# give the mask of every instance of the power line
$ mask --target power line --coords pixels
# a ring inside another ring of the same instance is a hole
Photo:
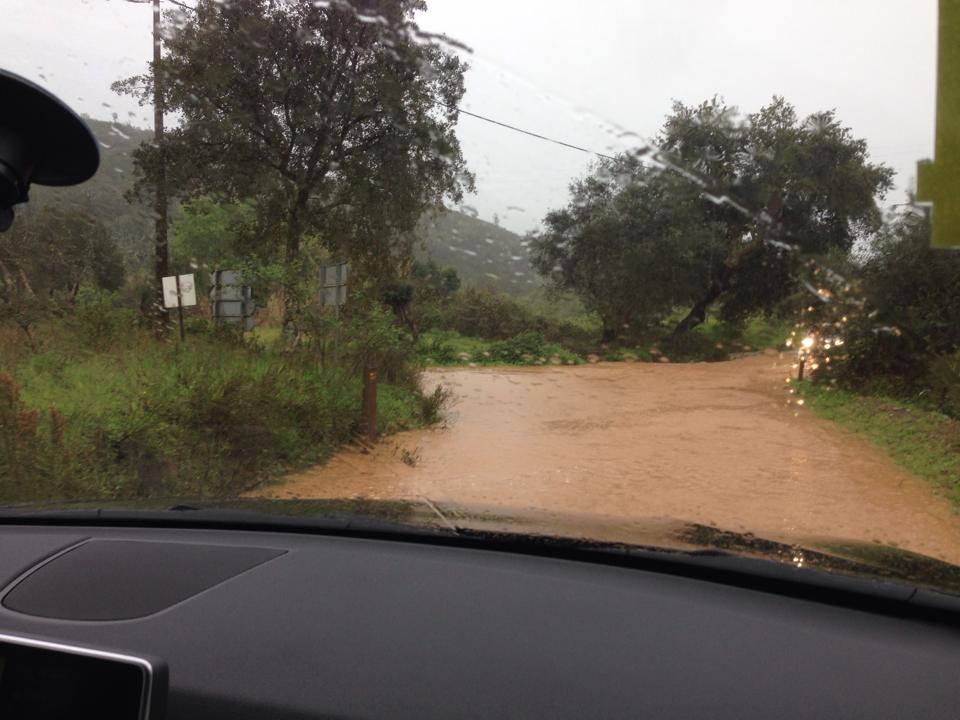
[[[615,157],[591,150],[587,148],[556,139],[503,122],[475,113],[465,110],[457,106],[449,105],[445,103],[439,102],[437,104],[460,113],[510,130],[548,142],[613,161],[618,161]]]

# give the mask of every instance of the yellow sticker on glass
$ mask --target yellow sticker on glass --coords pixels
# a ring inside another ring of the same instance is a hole
[[[932,247],[960,247],[960,0],[939,0],[938,72],[934,161],[922,161],[918,163],[917,186],[917,201],[932,203]]]

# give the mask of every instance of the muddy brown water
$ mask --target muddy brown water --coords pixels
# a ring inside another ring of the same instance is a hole
[[[573,367],[458,369],[426,372],[424,382],[429,389],[439,383],[454,391],[445,426],[388,437],[372,451],[350,448],[326,463],[255,493],[277,498],[365,497],[379,499],[428,498],[432,501],[595,514],[617,518],[673,518],[794,541],[827,536],[887,543],[960,564],[960,518],[929,484],[897,467],[885,454],[862,439],[788,402],[785,384],[790,361],[776,356],[756,356],[722,363],[680,364],[605,363]]]

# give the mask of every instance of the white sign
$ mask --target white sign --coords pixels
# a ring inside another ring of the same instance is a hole
[[[170,308],[195,306],[197,304],[195,283],[193,274],[179,275],[179,294],[178,291],[178,276],[173,276],[163,277],[162,282],[165,308]]]

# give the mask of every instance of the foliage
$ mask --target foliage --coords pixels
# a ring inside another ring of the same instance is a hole
[[[418,295],[418,301],[444,301],[459,289],[461,285],[461,280],[457,271],[453,268],[442,268],[430,259],[425,262],[415,261],[411,269],[411,277],[417,285]]]
[[[832,360],[824,372],[849,387],[865,389],[880,388],[889,393],[921,397],[959,418],[960,406],[956,401],[955,365],[960,346],[960,255],[952,250],[930,248],[930,226],[928,220],[912,215],[905,215],[894,220],[878,236],[867,253],[860,271],[859,285],[863,306],[850,313],[842,328],[843,345],[833,348],[825,355]],[[835,320],[836,309],[826,318]]]
[[[744,125],[735,122],[736,110],[716,98],[693,108],[676,102],[657,141],[668,163],[691,169],[703,184],[698,210],[705,218],[722,223],[726,252],[713,265],[710,282],[678,329],[686,329],[704,320],[706,307],[721,299],[725,319],[741,319],[753,313],[769,311],[796,288],[796,264],[804,257],[836,250],[849,251],[856,241],[879,229],[882,220],[876,199],[892,187],[893,169],[869,162],[866,140],[854,138],[851,130],[839,121],[834,111],[815,112],[801,121],[793,107],[782,97],[774,97],[771,103],[750,115]],[[788,254],[780,243],[793,247]]]
[[[14,322],[32,343],[32,328],[43,319],[62,313],[75,302],[82,286],[88,284],[114,290],[124,282],[124,269],[119,253],[101,224],[84,211],[49,207],[20,216],[11,231],[0,235],[0,322]]]
[[[10,501],[35,499],[37,485],[50,485],[46,491],[59,494],[69,490],[63,485],[70,480],[59,471],[70,461],[63,443],[63,417],[54,407],[50,408],[49,431],[41,427],[41,414],[39,410],[27,407],[20,398],[20,390],[13,378],[7,374],[0,374],[0,479],[0,499]]]
[[[723,319],[738,322],[758,313],[771,313],[796,290],[799,265],[805,257],[835,250],[850,251],[855,241],[878,229],[882,220],[875,200],[892,185],[892,169],[869,163],[866,142],[855,137],[831,112],[816,113],[801,121],[792,106],[779,97],[741,124],[735,121],[736,110],[716,98],[693,108],[676,102],[660,134],[652,160],[626,155],[600,162],[592,174],[572,185],[568,207],[547,214],[544,231],[533,237],[533,265],[556,286],[574,291],[603,319],[605,340],[613,340],[626,328],[655,326],[679,304],[693,308],[677,325],[678,334],[706,321],[708,307],[719,301]]]
[[[142,145],[135,156],[146,188],[156,181],[158,168],[165,167],[170,185],[186,196],[211,195],[232,202],[251,202],[257,217],[257,235],[282,248],[287,264],[297,261],[304,233],[316,233],[329,251],[371,275],[392,274],[394,265],[410,255],[413,229],[423,212],[446,197],[457,202],[465,188],[472,188],[453,129],[458,117],[455,108],[464,92],[462,61],[433,44],[421,42],[411,17],[424,6],[420,0],[369,2],[368,12],[383,21],[370,22],[348,3],[316,3],[311,0],[239,0],[229,3],[201,0],[193,13],[170,15],[171,30],[157,71],[165,109],[180,114],[181,124],[169,132],[163,146]],[[117,83],[117,89],[148,101],[154,91],[152,74]],[[287,311],[293,311],[294,294],[286,293]]]
[[[437,328],[454,330],[464,335],[474,336],[487,339],[506,339],[529,330],[545,330],[546,323],[532,314],[516,301],[510,297],[487,288],[477,288],[467,287],[452,295],[449,300],[434,316],[432,326]]]
[[[255,219],[255,210],[250,204],[217,202],[209,197],[199,197],[181,204],[179,213],[172,223],[171,260],[174,265],[209,271],[231,268],[252,255],[256,257],[263,250],[252,236]],[[270,256],[262,259],[268,261]]]
[[[693,212],[697,200],[685,180],[623,158],[631,167],[614,173],[610,164],[601,165],[596,173],[571,185],[571,200],[566,208],[549,213],[545,219],[546,230],[533,238],[531,249],[534,267],[558,288],[576,292],[589,310],[597,313],[603,322],[603,339],[611,342],[626,331],[653,327],[702,289],[708,280],[712,257],[719,256],[719,226],[707,224]]]
[[[582,358],[556,342],[549,341],[538,331],[528,331],[504,340],[487,341],[480,338],[463,336],[452,330],[441,331],[435,330],[423,334],[416,347],[417,354],[425,365],[521,365],[576,364],[583,362]]]
[[[0,235],[0,280],[4,285],[4,292],[10,292],[18,279],[24,290],[37,294],[52,295],[60,293],[74,299],[81,283],[87,281],[109,290],[115,290],[123,284],[124,266],[118,250],[101,223],[83,209],[48,207],[22,214],[9,232]]]
[[[79,291],[74,312],[66,317],[64,322],[73,329],[80,344],[92,348],[123,345],[129,346],[136,331],[136,312],[126,308],[118,307],[117,294],[91,286],[82,286]]]
[[[356,375],[368,367],[378,368],[380,377],[389,382],[412,387],[416,386],[416,372],[413,362],[415,355],[414,346],[401,328],[397,326],[391,313],[378,303],[366,301],[362,297],[355,300],[345,315],[345,336],[350,339],[344,345],[344,361]]]
[[[491,344],[489,352],[492,360],[512,364],[543,364],[552,360],[556,364],[566,361],[574,361],[574,357],[555,344],[547,342],[542,333],[535,331],[527,331],[505,340],[497,341]]]
[[[40,351],[4,355],[0,397],[0,501],[202,495],[229,496],[299,465],[320,461],[353,436],[360,423],[360,376],[351,362],[372,344],[384,365],[378,396],[379,431],[386,433],[437,420],[446,397],[444,390],[425,395],[419,391],[414,370],[401,371],[398,364],[412,358],[409,342],[386,349],[383,334],[397,330],[384,310],[352,318],[344,328],[345,353],[340,362],[319,363],[308,347],[269,346],[221,336],[199,324],[183,343],[159,341],[133,324],[129,312],[112,307],[112,297],[83,290],[77,304],[90,317],[47,321],[37,328]],[[80,342],[92,325],[103,333],[98,343]],[[389,353],[407,347],[403,360]]]

